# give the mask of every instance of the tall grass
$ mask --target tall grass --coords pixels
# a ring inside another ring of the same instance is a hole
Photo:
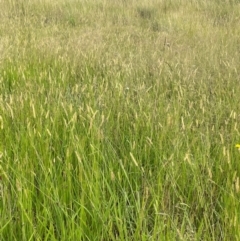
[[[20,1],[2,0],[0,4],[0,162],[0,240],[7,240],[168,240],[240,240],[239,191],[240,154],[234,146],[239,140],[240,107],[239,102],[240,91],[239,78],[239,14],[240,6],[238,1],[187,1],[183,0],[159,1],[106,1],[102,0],[94,1],[75,0],[69,1]]]

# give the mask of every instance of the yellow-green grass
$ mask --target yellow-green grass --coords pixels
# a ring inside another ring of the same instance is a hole
[[[240,154],[235,146],[240,140],[239,128],[240,116],[239,38],[240,34],[239,1],[135,0],[124,1],[104,0],[15,1],[1,0],[0,5],[0,200],[0,240],[99,240],[103,241],[124,240],[204,240],[240,240],[239,191]]]

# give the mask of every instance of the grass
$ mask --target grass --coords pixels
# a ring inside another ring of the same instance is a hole
[[[187,1],[183,0],[159,1],[152,0],[130,1],[79,0],[63,1],[20,1],[2,0],[0,4],[0,159],[0,240],[99,240],[103,241],[126,240],[172,240],[207,241],[240,240],[239,195],[240,156],[235,144],[239,143],[240,113],[239,98],[240,94],[239,75],[239,1]]]

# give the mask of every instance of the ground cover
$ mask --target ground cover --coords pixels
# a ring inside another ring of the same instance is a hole
[[[19,1],[1,0],[0,5],[0,216],[0,240],[154,240],[240,240],[239,191],[240,154],[235,146],[240,140],[240,108],[239,103],[240,89],[239,80],[240,46],[239,1],[190,1],[182,0],[160,1],[152,0],[130,1],[98,0]]]

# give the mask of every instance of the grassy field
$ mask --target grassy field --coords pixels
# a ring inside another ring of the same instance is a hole
[[[46,241],[72,240],[95,241],[240,241],[240,153],[235,146],[240,140],[240,2],[236,0],[137,0],[28,0],[0,0],[0,218],[0,240],[7,241],[31,240]]]

